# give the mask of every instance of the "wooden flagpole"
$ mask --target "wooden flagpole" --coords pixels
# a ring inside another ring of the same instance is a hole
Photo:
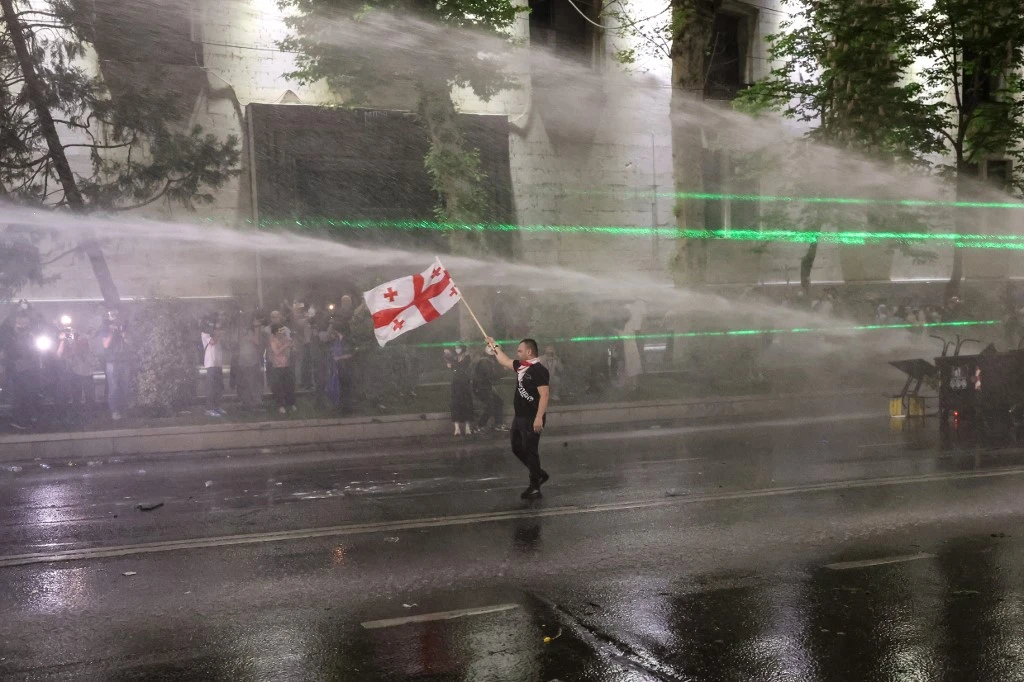
[[[484,329],[463,295],[462,295],[460,300],[464,303],[467,310],[478,327],[485,339],[485,341],[488,336]]]

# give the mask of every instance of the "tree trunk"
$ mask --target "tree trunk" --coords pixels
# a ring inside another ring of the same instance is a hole
[[[713,36],[714,18],[722,0],[672,0],[672,79],[671,120],[673,155],[673,167],[676,191],[680,193],[700,193],[704,191],[703,172],[703,131],[696,119],[699,115],[695,105],[703,100],[707,68],[707,51]],[[707,279],[708,255],[708,241],[703,239],[682,239],[673,262],[673,275],[677,285],[704,283]],[[705,230],[704,200],[686,199],[677,201],[675,213],[678,229]]]
[[[950,278],[946,285],[944,293],[944,302],[955,296],[959,298],[964,269],[962,248],[954,246],[952,270]],[[957,166],[956,193],[955,202],[967,201],[970,195],[971,167],[959,159]],[[956,207],[954,211],[954,231],[959,234],[963,234],[969,227],[969,219],[964,208]]]
[[[54,165],[68,205],[74,213],[84,214],[86,206],[65,153],[60,137],[47,103],[46,87],[36,72],[32,56],[29,50],[23,28],[13,5],[13,0],[0,0],[3,16],[24,80],[25,92],[38,118],[40,129],[46,142],[50,158]],[[82,239],[80,246],[89,259],[105,302],[112,307],[120,302],[118,292],[99,244],[93,236],[87,235]]]
[[[800,265],[800,284],[805,293],[809,296],[810,292],[811,279],[811,275],[818,247],[818,242],[816,241],[809,245],[807,251],[801,260]]]

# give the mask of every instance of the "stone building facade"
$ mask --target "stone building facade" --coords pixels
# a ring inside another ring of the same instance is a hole
[[[519,86],[484,102],[463,89],[454,92],[461,113],[507,120],[508,191],[511,196],[511,222],[521,225],[578,225],[669,228],[675,224],[670,119],[670,62],[645,47],[641,39],[597,27],[615,23],[600,12],[595,0],[528,0],[533,10],[519,17],[513,34],[537,48],[531,58],[512,64]],[[322,83],[300,84],[285,75],[295,67],[295,55],[281,50],[277,44],[289,34],[276,0],[194,0],[183,3],[155,3],[165,15],[157,22],[169,47],[157,51],[156,64],[192,107],[191,121],[220,136],[235,135],[246,140],[242,173],[216,193],[215,201],[192,212],[173,205],[151,205],[139,214],[144,218],[243,225],[255,215],[252,188],[258,180],[249,162],[262,151],[249,148],[249,105],[289,107],[344,103]],[[212,297],[251,293],[256,285],[257,267],[253,256],[140,239],[108,244],[110,264],[125,297],[154,295]],[[535,265],[555,265],[591,273],[635,272],[668,280],[667,266],[677,244],[656,232],[627,236],[525,230],[519,235],[516,257]],[[788,16],[777,0],[726,0],[718,23],[705,97],[723,101],[769,72],[765,39]],[[797,280],[802,245],[777,245],[760,254],[743,244],[720,244],[712,247],[712,282],[745,283]],[[25,292],[36,299],[98,298],[86,260],[68,261],[55,281]],[[946,276],[949,258],[945,255],[926,267],[896,256],[890,273],[894,279]],[[758,204],[722,202],[712,228],[757,220]],[[821,247],[816,265],[815,280],[839,281],[844,277],[836,248]],[[383,90],[375,106],[384,111],[412,107],[403,92]],[[634,16],[654,16],[664,9],[665,0],[633,0],[629,5]],[[720,179],[717,188],[744,193],[771,192],[765,181],[736,187]],[[127,56],[98,45],[97,68]],[[637,62],[626,68],[615,59],[617,52],[636,48]],[[127,34],[144,28],[128,24],[118,28]]]

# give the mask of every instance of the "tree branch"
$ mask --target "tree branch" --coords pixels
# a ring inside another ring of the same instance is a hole
[[[118,207],[114,207],[110,210],[117,211],[125,211],[132,210],[146,206],[155,202],[167,194],[167,193],[175,181],[173,179],[167,181],[163,188],[156,194],[148,199],[140,203],[128,206]]]
[[[6,164],[0,167],[0,170],[6,171],[11,170],[25,170],[41,163],[46,162],[49,158],[48,154],[28,162],[13,164]]]
[[[128,146],[132,143],[123,143],[114,145],[78,143],[67,144],[61,145],[65,149],[79,147],[83,147],[97,149],[112,149],[123,148]]]
[[[39,263],[40,266],[45,266],[50,265],[80,250],[81,246],[77,245],[69,249],[50,259]]]

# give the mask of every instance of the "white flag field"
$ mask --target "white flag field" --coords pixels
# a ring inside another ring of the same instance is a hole
[[[440,260],[436,257],[434,263],[420,274],[407,276],[382,284],[362,294],[373,319],[375,335],[380,346],[409,331],[427,324],[452,309],[463,297]]]

